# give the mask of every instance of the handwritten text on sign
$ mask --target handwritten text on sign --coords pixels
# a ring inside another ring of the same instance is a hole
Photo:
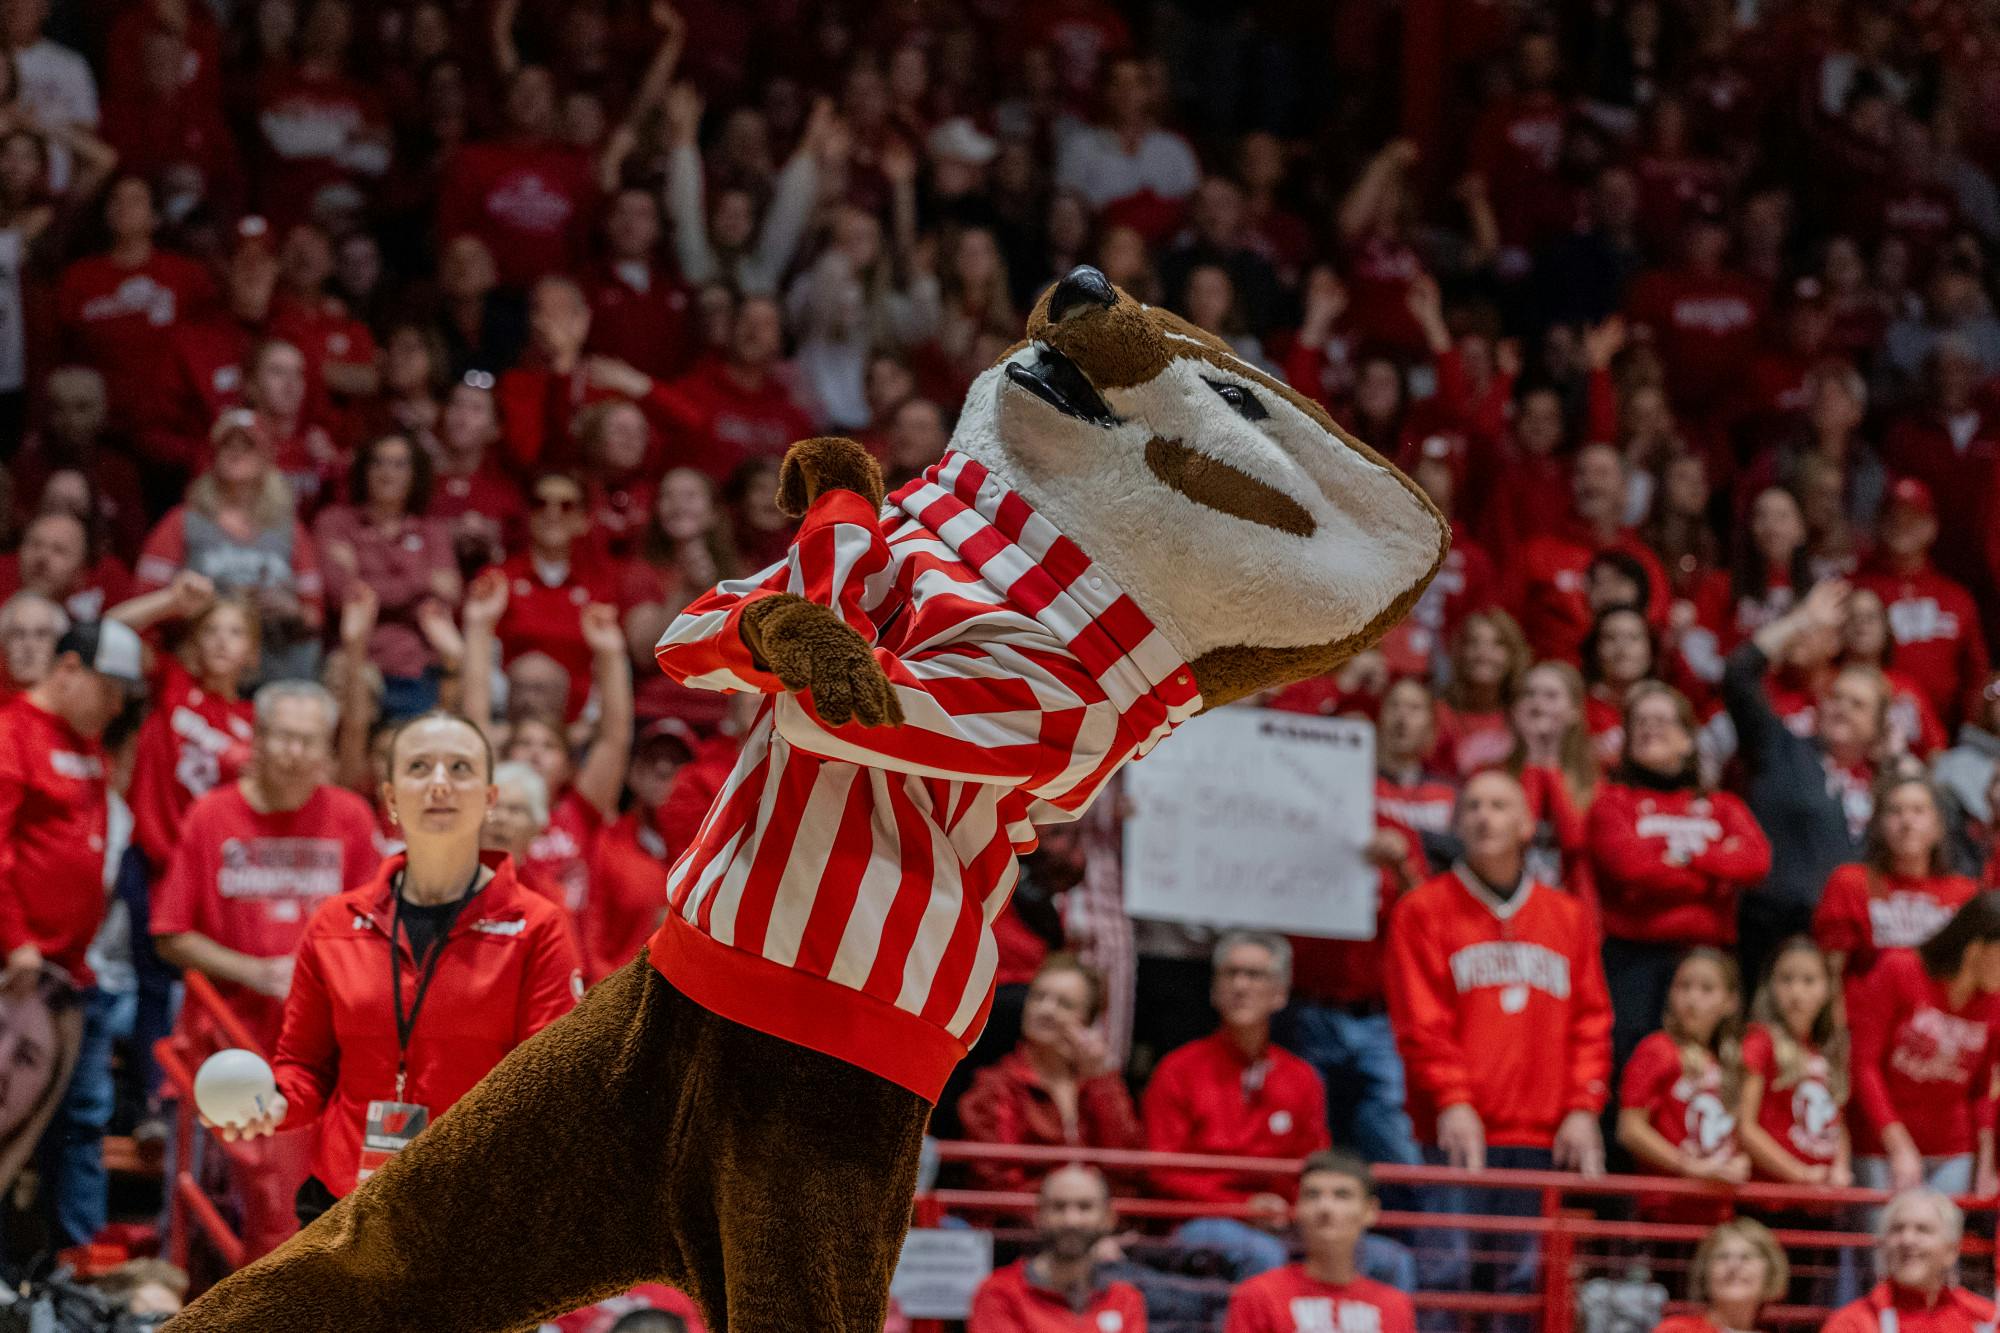
[[[1362,852],[1373,831],[1373,730],[1364,722],[1233,706],[1192,719],[1126,772],[1126,790],[1135,810],[1125,827],[1126,907],[1134,916],[1348,939],[1369,939],[1375,934],[1379,877]]]

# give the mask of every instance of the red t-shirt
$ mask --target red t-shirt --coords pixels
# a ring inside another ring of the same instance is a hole
[[[1482,770],[1503,764],[1513,749],[1515,739],[1505,709],[1496,709],[1485,712],[1461,712],[1440,701],[1437,708],[1437,743],[1434,754],[1437,766],[1464,779]]]
[[[1415,1333],[1414,1308],[1409,1296],[1391,1286],[1358,1276],[1346,1284],[1329,1284],[1310,1277],[1302,1264],[1293,1264],[1247,1279],[1232,1293],[1222,1333]]]
[[[337,74],[320,76],[298,66],[274,64],[260,74],[255,91],[261,162],[261,207],[282,226],[309,215],[321,192],[338,187],[351,194],[389,165],[388,125],[380,100],[368,86]]]
[[[1813,919],[1813,935],[1824,950],[1846,954],[1844,976],[1850,984],[1871,969],[1882,950],[1913,949],[1925,942],[1978,890],[1970,879],[1957,875],[1910,877],[1884,874],[1860,863],[1838,866],[1829,876]]]
[[[769,375],[755,390],[744,387],[722,362],[708,362],[655,393],[653,402],[669,423],[669,462],[698,468],[720,483],[748,457],[781,457],[791,444],[814,433],[811,420],[778,378]]]
[[[587,980],[593,983],[630,962],[660,925],[666,912],[666,878],[670,863],[667,842],[651,821],[635,808],[602,830],[596,838],[580,932]]]
[[[1634,282],[1627,305],[1633,320],[1650,326],[1667,372],[1667,381],[1679,401],[1696,408],[1712,406],[1738,386],[1744,369],[1758,350],[1758,332],[1764,317],[1766,296],[1763,285],[1731,270],[1702,275],[1687,269],[1646,273]]]
[[[1895,667],[1921,688],[1939,718],[1950,728],[1963,716],[1966,697],[1987,676],[1988,658],[1977,605],[1963,586],[1928,567],[1908,575],[1874,571],[1856,576],[1855,586],[1875,591],[1883,601],[1895,647]]]
[[[1948,984],[1928,975],[1915,953],[1898,950],[1882,954],[1866,978],[1854,988],[1847,1011],[1851,1028],[1855,1114],[1852,1123],[1856,1155],[1880,1155],[1882,1130],[1893,1123],[1906,1126],[1919,1152],[1930,1157],[1972,1152],[1978,1129],[1995,1123],[1991,1091],[2000,1023],[2000,996],[1976,991],[1958,1008],[1950,1006]]]
[[[570,789],[559,794],[551,808],[548,826],[531,842],[524,862],[525,878],[540,877],[561,890],[561,903],[576,922],[587,914],[591,891],[591,862],[603,820],[597,809]],[[664,877],[660,885],[664,905]]]
[[[106,914],[105,861],[108,816],[106,770],[101,744],[76,733],[67,722],[22,695],[0,709],[0,954],[33,942],[48,960],[64,968],[83,986],[94,980],[84,956]]]
[[[1841,1104],[1832,1094],[1829,1065],[1823,1054],[1806,1044],[1795,1083],[1780,1088],[1780,1072],[1772,1035],[1763,1024],[1749,1024],[1742,1039],[1740,1057],[1745,1074],[1755,1074],[1763,1080],[1763,1094],[1759,1104],[1758,1125],[1784,1149],[1807,1166],[1832,1165],[1839,1152]]]
[[[1137,1289],[1121,1281],[1104,1281],[1096,1285],[1082,1311],[1072,1308],[1065,1294],[1043,1288],[1030,1279],[1024,1259],[992,1273],[975,1292],[967,1333],[1146,1333],[1145,1302]]]
[[[677,376],[686,369],[698,345],[690,329],[688,288],[658,264],[600,263],[583,280],[592,311],[589,345],[594,352],[623,360],[655,379]]]
[[[153,682],[154,704],[139,729],[127,799],[134,818],[133,838],[156,876],[164,871],[182,834],[181,824],[192,804],[220,784],[234,782],[249,760],[254,717],[251,699],[227,700],[201,687],[176,658],[162,652]]]
[[[505,140],[465,145],[457,150],[445,168],[437,209],[439,241],[469,233],[480,237],[492,250],[503,285],[526,286],[547,273],[571,271],[583,255],[597,199],[590,158],[584,153],[550,141]]]
[[[57,302],[65,355],[99,369],[106,377],[112,423],[126,429],[142,422],[148,405],[163,401],[173,388],[174,362],[169,353],[169,333],[178,322],[200,313],[215,297],[214,285],[205,266],[181,255],[155,250],[139,266],[121,266],[108,255],[89,256],[70,265],[60,279]]]
[[[496,630],[506,663],[528,652],[542,652],[569,671],[570,680],[567,720],[574,720],[581,712],[592,687],[592,656],[582,634],[581,615],[584,608],[593,603],[617,605],[620,581],[616,567],[578,552],[558,583],[546,583],[538,572],[532,552],[521,552],[498,567],[510,582],[510,602]]]
[[[1685,1072],[1682,1051],[1674,1037],[1658,1030],[1641,1041],[1627,1061],[1620,1085],[1620,1105],[1625,1110],[1644,1109],[1654,1130],[1693,1160],[1722,1161],[1738,1152],[1733,1109],[1725,1102],[1723,1071],[1712,1055],[1707,1057],[1701,1073],[1691,1076]],[[1642,1171],[1658,1175],[1656,1167],[1640,1166]]]
[[[345,789],[321,785],[299,810],[260,813],[253,809],[238,784],[230,783],[195,801],[181,825],[179,842],[167,870],[152,890],[150,932],[156,936],[196,931],[223,946],[254,957],[271,958],[293,954],[321,901],[369,881],[378,863],[373,812],[365,801]],[[272,1049],[282,1020],[284,1002],[220,981],[217,988]]]

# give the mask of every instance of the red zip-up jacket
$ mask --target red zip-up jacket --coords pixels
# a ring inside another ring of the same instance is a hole
[[[1391,920],[1388,967],[1390,1013],[1406,1072],[1408,1104],[1418,1136],[1435,1143],[1437,1113],[1453,1105],[1468,1104],[1480,1115],[1490,1145],[1548,1148],[1564,1115],[1579,1109],[1597,1115],[1605,1103],[1611,1066],[1611,1012],[1595,928],[1583,902],[1530,880],[1503,903],[1461,866],[1404,895]]]
[[[1976,1333],[1993,1328],[1997,1316],[1994,1303],[1957,1285],[1947,1286],[1932,1302],[1920,1294],[1886,1281],[1877,1285],[1868,1295],[1836,1311],[1822,1328],[1822,1333],[1885,1333],[1886,1329],[1902,1333]]]
[[[47,960],[64,968],[83,986],[94,980],[84,956],[104,918],[106,907],[104,868],[108,812],[105,762],[99,742],[81,737],[63,720],[22,695],[0,708],[0,954],[33,942]]]
[[[1146,1090],[1144,1108],[1148,1149],[1155,1152],[1294,1159],[1328,1146],[1324,1085],[1312,1067],[1299,1057],[1272,1044],[1254,1065],[1224,1031],[1179,1047],[1160,1061]],[[1155,1170],[1154,1190],[1165,1197],[1220,1203],[1240,1203],[1266,1191],[1292,1198],[1297,1180],[1281,1175],[1234,1175],[1210,1171]]]
[[[1076,1124],[1072,1133],[1032,1064],[1017,1050],[979,1071],[958,1107],[967,1140],[991,1144],[1126,1149],[1142,1147],[1142,1134],[1135,1107],[1121,1075],[1113,1073],[1082,1080],[1077,1087]],[[1049,1172],[1049,1167],[1002,1162],[973,1163],[971,1173],[978,1188],[994,1190],[1030,1190]]]
[[[1993,1077],[2000,1046],[2000,997],[1976,990],[1961,1008],[1950,1007],[1947,983],[1928,975],[1915,952],[1897,950],[1882,954],[1864,981],[1851,988],[1848,1007],[1852,1046],[1854,1155],[1879,1155],[1882,1151],[1881,1133],[1896,1123],[1906,1127],[1918,1151],[1927,1156],[1948,1156],[1974,1151],[1978,1130],[1994,1125]]]
[[[1736,903],[1739,893],[1761,882],[1770,869],[1771,851],[1768,841],[1743,802],[1727,792],[1663,791],[1606,782],[1599,789],[1588,817],[1588,844],[1605,935],[1618,939],[1729,947],[1736,939]]]
[[[1039,1285],[1028,1272],[1026,1259],[993,1272],[976,1290],[967,1326],[968,1333],[1146,1333],[1146,1306],[1138,1289],[1122,1281],[1096,1278],[1083,1310],[1073,1308],[1064,1294]]]
[[[311,1173],[339,1197],[353,1190],[368,1102],[395,1099],[399,1044],[390,989],[392,886],[407,860],[400,852],[383,863],[370,883],[329,899],[314,915],[302,941],[274,1060],[278,1087],[288,1103],[287,1129],[318,1121]],[[583,992],[582,973],[563,910],[520,884],[504,853],[482,855],[495,875],[460,912],[440,945],[440,958],[409,1047],[404,1101],[427,1107],[433,1120],[463,1096],[510,1051],[572,1008]],[[419,980],[406,933],[398,942],[406,1015]]]

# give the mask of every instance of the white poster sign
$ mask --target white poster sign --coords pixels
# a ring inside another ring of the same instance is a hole
[[[976,1290],[993,1269],[993,1236],[989,1231],[968,1229],[918,1229],[909,1230],[892,1283],[891,1293],[904,1315],[912,1319],[964,1320],[969,1315]]]
[[[1347,939],[1369,939],[1375,935],[1380,876],[1362,853],[1374,830],[1374,733],[1367,722],[1232,706],[1192,719],[1125,772],[1125,790],[1134,810],[1124,826],[1124,878],[1128,912],[1139,917]]]

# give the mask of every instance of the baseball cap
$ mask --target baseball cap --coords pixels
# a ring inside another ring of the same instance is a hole
[[[255,439],[258,435],[258,421],[255,413],[252,409],[238,407],[225,410],[219,414],[211,429],[209,438],[211,445],[219,445],[226,437],[239,432],[249,433]]]
[[[270,223],[264,216],[252,214],[240,218],[235,229],[236,242],[239,248],[255,245],[270,251],[275,251],[275,240]]]
[[[75,622],[56,643],[56,656],[75,653],[85,666],[97,673],[117,680],[135,690],[143,687],[145,681],[141,640],[133,629],[117,620]]]
[[[674,745],[683,751],[684,757],[692,757],[696,746],[696,736],[692,728],[680,718],[663,717],[646,724],[637,734],[634,741],[634,751],[643,750],[662,743]]]
[[[978,167],[991,162],[998,152],[998,142],[977,128],[969,117],[959,116],[945,120],[932,131],[927,142],[928,151],[934,157],[965,162]]]
[[[1931,490],[1922,480],[1912,477],[1904,477],[1897,480],[1891,488],[1889,496],[1889,507],[1908,507],[1927,515],[1935,514],[1935,506]]]

